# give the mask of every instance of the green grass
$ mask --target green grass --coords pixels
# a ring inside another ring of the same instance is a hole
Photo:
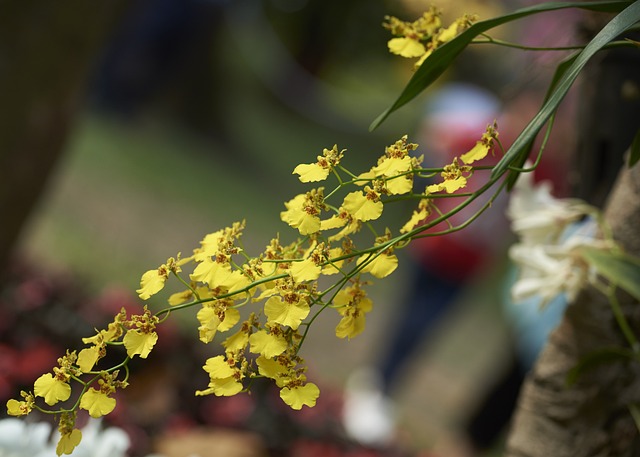
[[[220,159],[220,155],[226,152],[214,144],[200,142],[176,132],[164,131],[157,127],[134,130],[103,119],[87,117],[79,123],[71,139],[67,153],[38,212],[34,216],[30,229],[24,241],[25,248],[30,255],[51,263],[69,267],[94,283],[124,282],[128,285],[137,283],[140,273],[180,251],[189,253],[205,234],[245,218],[251,231],[257,229],[264,242],[268,241],[264,232],[279,225],[278,218],[281,202],[273,201],[253,176],[254,172]]]

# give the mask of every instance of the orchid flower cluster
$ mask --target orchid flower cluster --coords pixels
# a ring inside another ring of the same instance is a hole
[[[439,212],[433,200],[463,188],[476,170],[471,164],[487,155],[497,142],[496,125],[490,125],[473,149],[442,168],[421,168],[422,158],[411,154],[419,147],[404,137],[387,147],[375,165],[365,172],[356,175],[341,165],[346,151],[335,146],[322,151],[315,162],[298,165],[293,171],[302,183],[320,183],[333,176],[337,182],[333,188],[315,187],[287,201],[280,218],[299,233],[299,237],[291,243],[283,243],[278,236],[272,239],[263,252],[252,258],[241,245],[246,222],[237,222],[228,227],[206,235],[187,258],[179,254],[142,275],[138,295],[145,301],[159,293],[171,277],[184,289],[167,297],[168,306],[154,313],[146,305],[142,314],[128,316],[124,308],[107,327],[83,339],[85,347],[78,352],[69,350],[52,370],[36,379],[32,392],[21,392],[22,400],[12,399],[7,402],[8,414],[21,417],[35,410],[58,415],[60,439],[56,452],[60,455],[70,453],[80,443],[82,432],[74,426],[78,410],[86,410],[91,417],[98,418],[111,413],[116,406],[115,391],[128,387],[128,364],[135,357],[146,359],[158,341],[157,326],[178,310],[197,307],[198,339],[207,345],[219,334],[227,335],[221,342],[223,351],[207,359],[202,369],[209,374],[209,383],[195,395],[231,396],[250,389],[252,379],[269,378],[279,387],[282,400],[293,409],[314,406],[319,395],[319,388],[307,379],[304,359],[300,355],[300,349],[313,322],[321,312],[331,308],[339,320],[334,332],[338,338],[353,338],[363,331],[372,303],[365,290],[372,278],[385,278],[397,268],[398,260],[394,251],[428,228],[447,220],[449,215]],[[396,236],[388,227],[381,229],[372,224],[382,216],[385,205],[403,199],[416,199],[418,207]],[[100,367],[100,360],[117,345],[123,347],[126,354],[120,364],[109,368]],[[427,186],[423,192],[414,192],[414,177],[435,178],[440,174],[441,182]],[[354,235],[366,228],[373,240],[368,248],[358,249]],[[50,407],[69,401],[70,405],[59,409],[42,407],[36,399],[41,399]],[[244,319],[241,311],[249,308]]]
[[[203,344],[220,343],[202,366],[210,380],[195,395],[231,396],[251,389],[254,379],[269,378],[280,390],[281,400],[292,408],[313,407],[320,393],[317,385],[307,379],[307,368],[300,352],[308,333],[319,313],[334,312],[338,321],[334,331],[338,338],[354,338],[363,331],[373,304],[366,291],[373,278],[382,279],[395,272],[399,262],[395,253],[416,238],[443,235],[462,229],[492,205],[497,195],[525,170],[514,166],[526,151],[522,146],[531,142],[553,110],[550,101],[532,124],[495,167],[476,164],[496,148],[502,151],[496,124],[489,125],[472,149],[439,168],[423,168],[422,157],[414,154],[419,145],[409,142],[406,135],[390,145],[369,170],[356,175],[344,166],[345,151],[336,146],[324,149],[314,162],[299,165],[292,171],[303,184],[323,183],[286,201],[280,219],[297,232],[297,239],[287,243],[278,236],[272,239],[261,253],[251,256],[243,247],[245,220],[206,235],[187,257],[179,254],[142,275],[138,295],[144,302],[160,294],[170,279],[182,289],[166,297],[166,306],[156,311],[145,305],[141,314],[128,315],[124,308],[108,326],[83,339],[84,349],[70,350],[58,360],[58,365],[35,381],[33,389],[6,403],[9,416],[24,416],[34,411],[57,415],[59,435],[56,454],[71,454],[83,437],[76,425],[77,412],[84,409],[92,418],[101,418],[116,409],[116,393],[129,385],[129,363],[136,357],[146,360],[158,341],[157,327],[178,310],[197,309],[197,336]],[[521,179],[510,208],[514,231],[522,236],[522,242],[512,248],[512,257],[524,267],[514,293],[523,298],[539,292],[545,300],[562,291],[572,295],[594,276],[581,248],[587,245],[610,249],[608,237],[579,238],[564,235],[566,227],[593,211],[580,202],[552,199],[545,186],[534,191],[528,181]],[[470,35],[484,34],[490,28],[521,17],[517,14],[475,24],[475,17],[465,15],[444,28],[438,8],[431,8],[414,23],[387,16],[384,26],[390,30],[389,51],[404,57],[417,58],[415,82],[374,124],[378,125],[387,115],[411,99],[434,80],[442,66],[433,69],[422,64],[435,51],[448,63],[471,41]],[[416,201],[416,208],[407,220],[392,228],[382,225],[385,206],[398,201]],[[455,223],[452,217],[486,192],[494,193],[462,223]],[[550,99],[557,107],[575,72],[567,71]],[[122,362],[110,367],[103,367],[107,351],[122,350]],[[483,170],[492,173],[469,193],[459,192]],[[436,203],[442,198],[453,198],[460,204],[445,212]],[[541,5],[521,11],[520,16],[546,11]],[[416,178],[428,178],[432,182],[420,191]],[[457,48],[444,45],[454,40],[462,44]]]
[[[442,14],[440,9],[432,5],[421,17],[412,22],[403,21],[393,16],[386,16],[383,25],[395,36],[388,43],[389,52],[408,58],[418,58],[414,65],[414,69],[420,67],[433,51],[446,42],[450,41],[463,31],[472,25],[477,20],[477,16],[466,14],[455,20],[449,25],[445,27],[442,23]]]

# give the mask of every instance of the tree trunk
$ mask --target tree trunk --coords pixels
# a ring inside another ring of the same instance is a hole
[[[614,318],[610,305],[604,295],[593,289],[583,291],[569,307],[560,326],[555,330],[523,387],[507,443],[506,455],[512,457],[640,456],[640,434],[629,410],[629,405],[640,402],[640,364],[636,362],[604,361],[581,374],[574,385],[567,385],[567,374],[585,357],[605,348],[628,346]],[[612,228],[614,238],[631,254],[640,256],[640,166],[629,169],[624,166],[619,174],[615,173],[623,163],[622,153],[629,144],[638,127],[640,76],[637,50],[631,57],[626,52],[603,54],[591,67],[584,79],[579,135],[582,141],[579,146],[575,186],[577,195],[600,207],[606,199],[605,219]],[[640,328],[640,307],[638,301],[621,292],[619,297],[623,311],[634,330]]]
[[[507,445],[506,456],[523,457],[640,456],[640,436],[628,408],[630,404],[640,402],[640,365],[636,362],[604,362],[583,373],[573,385],[567,386],[567,374],[584,357],[600,349],[627,346],[612,314],[610,306],[604,295],[590,288],[580,294],[574,303],[570,305],[561,324],[551,337],[523,388]],[[611,196],[606,212],[606,218],[612,227],[614,236],[629,252],[640,256],[640,167],[636,166],[632,169],[623,171]],[[640,323],[639,303],[626,294],[619,293],[620,302],[632,328],[637,328]]]
[[[0,5],[0,99],[3,105],[0,114],[0,274],[7,266],[9,256],[17,241],[21,229],[45,188],[48,179],[63,150],[67,136],[81,97],[86,89],[86,83],[93,61],[126,2],[122,0],[91,1],[81,0],[8,0]]]

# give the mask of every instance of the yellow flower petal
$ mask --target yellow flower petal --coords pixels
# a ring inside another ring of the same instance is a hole
[[[210,374],[211,379],[222,379],[227,378],[235,374],[234,368],[229,365],[224,356],[220,355],[208,359],[203,367],[204,371]]]
[[[464,176],[460,176],[456,178],[451,180],[446,180],[441,183],[436,184],[427,186],[427,193],[433,193],[445,190],[446,193],[452,193],[466,186],[467,180]]]
[[[387,157],[382,160],[381,163],[374,167],[372,170],[376,177],[383,175],[389,177],[397,176],[397,175],[411,170],[412,165],[410,156],[401,157]]]
[[[442,29],[438,34],[437,39],[440,43],[445,43],[453,39],[458,33],[459,24],[456,22],[454,22],[446,28]]]
[[[433,52],[433,48],[429,48],[420,58],[414,65],[414,69],[418,69],[424,62],[432,53]]]
[[[342,248],[334,248],[329,250],[328,255],[332,262],[326,265],[322,269],[322,274],[326,275],[330,275],[339,273],[341,268],[344,263],[344,260],[333,261],[333,259],[342,256],[343,252]]]
[[[217,310],[212,307],[204,306],[198,312],[196,316],[201,325],[198,328],[199,334],[199,338],[204,344],[211,342],[215,336],[216,333],[221,322]]]
[[[67,383],[56,378],[50,373],[46,373],[39,377],[34,384],[34,393],[36,396],[43,397],[46,403],[50,406],[54,405],[60,401],[65,401],[70,397],[71,391],[71,387]]]
[[[486,157],[491,147],[491,143],[486,144],[482,141],[478,141],[472,149],[466,153],[459,157],[465,164],[470,164],[476,161],[478,161]]]
[[[388,179],[386,182],[386,187],[391,195],[402,195],[410,192],[413,188],[413,179],[408,175],[392,179]]]
[[[298,174],[300,182],[316,182],[324,180],[327,178],[330,172],[330,168],[325,168],[317,163],[312,164],[300,164],[294,169],[293,174]]]
[[[272,322],[288,326],[295,330],[299,327],[300,323],[306,318],[310,311],[310,307],[304,300],[302,301],[292,303],[288,303],[277,296],[275,296],[268,299],[265,304],[264,309],[266,315],[269,321]]]
[[[288,382],[289,378],[287,374],[289,370],[276,360],[267,358],[261,355],[256,360],[258,367],[259,373],[263,376],[273,379],[278,387],[283,387],[286,382]]]
[[[80,444],[82,437],[82,432],[78,429],[74,429],[68,434],[62,434],[56,447],[56,453],[59,457],[64,454],[72,454],[76,446]]]
[[[230,293],[241,289],[250,284],[247,277],[237,270],[233,270],[229,264],[225,263],[220,263],[214,260],[207,258],[196,267],[190,277],[194,281],[199,281],[209,285],[212,288],[223,287],[227,288]]]
[[[158,336],[155,332],[145,333],[138,330],[128,330],[124,337],[123,342],[128,356],[132,358],[134,355],[138,355],[142,358],[147,358],[147,357],[157,342]]]
[[[140,284],[141,288],[136,291],[142,300],[146,300],[158,292],[163,289],[168,276],[165,269],[161,267],[153,270],[149,270],[142,275]]]
[[[344,209],[351,214],[354,218],[363,222],[379,218],[383,210],[383,203],[380,201],[375,201],[367,197],[368,196],[359,191],[349,193],[345,198],[343,204]]]
[[[243,385],[233,376],[225,378],[221,378],[211,379],[209,385],[209,389],[202,391],[196,391],[196,396],[208,395],[212,393],[217,396],[231,396],[235,395],[243,390]]]
[[[229,308],[224,311],[224,318],[217,329],[221,332],[225,332],[229,330],[235,326],[239,322],[240,318],[240,314],[238,310],[233,308]]]
[[[351,234],[356,232],[360,230],[362,223],[358,220],[354,219],[340,231],[332,236],[328,237],[328,241],[332,242],[341,240]]]
[[[224,230],[219,230],[212,233],[207,234],[200,243],[201,245],[201,251],[196,254],[195,259],[197,261],[201,261],[205,259],[203,258],[214,256],[218,253],[219,247],[219,242],[224,233]]]
[[[350,339],[356,336],[364,331],[366,320],[363,312],[356,312],[345,315],[341,320],[335,329],[335,333],[338,338],[344,338],[346,337]]]
[[[316,216],[308,214],[304,210],[300,210],[295,212],[291,215],[291,221],[286,221],[292,227],[297,229],[301,235],[307,235],[315,233],[320,230],[320,218]]]
[[[427,208],[421,208],[414,211],[409,221],[400,229],[400,233],[407,233],[414,229],[417,225],[426,219],[430,214]]]
[[[284,337],[267,333],[265,330],[261,330],[249,336],[250,347],[250,351],[255,354],[260,354],[267,358],[271,358],[280,355],[286,350],[288,343]]]
[[[354,297],[353,288],[349,288],[339,291],[333,301],[335,305],[343,305],[337,309],[340,314],[344,315],[346,314],[343,310],[349,308],[345,305],[355,305],[364,312],[368,312],[372,310],[373,304],[372,300],[366,297],[366,296],[362,290],[358,290],[358,296],[359,298],[356,303],[351,303],[354,301]]]
[[[388,41],[388,49],[393,53],[405,57],[409,58],[418,57],[422,56],[426,51],[424,45],[418,41],[414,39],[403,37],[398,37],[392,39]]]
[[[320,219],[316,214],[311,214],[305,210],[304,206],[307,200],[306,194],[299,194],[291,200],[285,203],[286,211],[281,212],[280,216],[282,221],[288,224],[292,227],[298,229],[301,235],[306,235],[314,233],[320,230]]]
[[[302,261],[297,262],[293,262],[289,270],[289,272],[295,281],[299,283],[305,281],[312,281],[316,279],[321,275],[322,268],[316,264],[310,257]]]
[[[362,173],[357,177],[357,181],[355,181],[355,185],[362,186],[366,184],[369,184],[370,181],[376,178],[376,174],[372,171],[370,169],[370,171]]]
[[[6,405],[7,407],[7,411],[8,415],[13,416],[21,416],[29,414],[33,408],[26,401],[20,401],[13,399],[8,400]]]
[[[179,305],[185,303],[190,300],[193,296],[192,290],[188,289],[183,291],[175,293],[169,296],[168,303],[172,306]]]
[[[345,226],[348,222],[347,219],[339,217],[338,215],[333,215],[331,218],[321,221],[320,230],[322,231]]]
[[[201,325],[198,327],[200,340],[205,344],[211,342],[218,331],[222,332],[227,331],[233,327],[240,319],[240,313],[235,309],[228,309],[221,311],[217,308],[214,306],[203,306],[198,312],[196,316]],[[220,320],[220,313],[222,312],[223,321]]]
[[[312,383],[308,383],[303,386],[297,386],[290,388],[285,386],[280,392],[280,396],[284,402],[293,409],[300,410],[304,404],[305,406],[311,407],[315,406],[318,397],[320,392],[318,387]]]
[[[383,278],[391,274],[398,267],[398,260],[396,256],[392,254],[386,254],[384,253],[379,255],[368,263],[361,271],[364,273],[369,273],[378,278]],[[367,253],[358,259],[358,265],[365,261],[370,257]]]
[[[77,362],[76,362],[81,371],[85,373],[91,371],[99,358],[100,354],[100,348],[94,345],[94,346],[81,350],[78,355]]]
[[[223,341],[222,346],[229,352],[238,352],[244,350],[248,343],[249,337],[246,331],[240,330]]]
[[[90,388],[82,397],[80,403],[80,408],[87,410],[92,418],[98,418],[111,413],[115,408],[116,404],[116,400],[108,396],[107,394],[93,388]]]

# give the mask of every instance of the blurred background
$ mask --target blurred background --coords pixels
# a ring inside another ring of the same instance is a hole
[[[466,83],[492,97],[491,116],[506,121],[505,143],[536,108],[556,55],[526,54],[481,45],[465,53],[436,87],[389,118],[376,132],[367,127],[394,100],[412,75],[412,62],[387,53],[388,31],[381,26],[385,14],[413,21],[433,2],[443,8],[445,25],[466,11],[485,19],[526,4],[514,1],[423,2],[419,0],[326,2],[321,0],[110,0],[96,5],[74,0],[53,4],[42,0],[22,0],[0,4],[0,88],[3,108],[0,126],[0,266],[0,396],[4,402],[32,384],[68,348],[77,348],[81,338],[107,323],[121,307],[140,308],[135,296],[141,274],[179,252],[189,253],[206,234],[246,218],[245,248],[257,255],[277,232],[287,240],[296,236],[279,218],[284,203],[303,189],[291,172],[298,163],[311,163],[324,147],[347,148],[345,165],[355,172],[368,170],[385,148],[406,133],[426,156],[435,136],[469,135],[462,125],[447,124],[446,132],[432,128],[434,105],[429,98],[447,83]],[[302,351],[322,392],[316,409],[294,413],[282,409],[267,386],[253,395],[227,399],[193,398],[193,391],[207,384],[200,367],[212,349],[196,342],[192,314],[165,328],[158,348],[134,377],[111,421],[132,436],[131,456],[159,452],[168,455],[469,455],[463,432],[467,422],[510,362],[510,336],[502,313],[508,234],[493,253],[493,262],[469,279],[448,310],[418,344],[389,393],[395,405],[394,439],[382,445],[351,437],[342,427],[343,391],[348,378],[357,368],[374,365],[386,351],[415,267],[401,251],[399,270],[370,289],[374,304],[365,333],[350,341],[335,338],[336,315],[322,315]],[[514,28],[502,28],[493,35],[535,45],[564,44],[572,38],[565,24],[576,16],[555,13]],[[398,204],[387,217],[407,218],[413,208]],[[213,443],[227,443],[230,447],[218,454]],[[203,438],[207,451],[189,448]],[[499,435],[486,452],[499,451]],[[571,136],[565,131],[562,146],[571,145]],[[564,33],[558,34],[555,25],[565,22]],[[495,213],[495,225],[504,224]]]

